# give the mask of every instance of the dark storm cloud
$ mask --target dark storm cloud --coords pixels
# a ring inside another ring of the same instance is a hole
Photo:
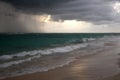
[[[57,9],[57,12],[61,12],[61,14],[56,14],[56,15],[61,17],[63,19],[76,19],[85,21],[89,21],[97,23],[103,21],[101,22],[106,21],[112,21],[114,19],[113,14],[113,6],[112,8],[111,3],[115,4],[111,1],[101,0],[75,0],[72,2],[68,3],[65,5],[64,6],[64,7]]]
[[[60,20],[58,19],[66,20],[75,19],[85,21],[87,21],[98,24],[105,24],[113,22],[119,22],[118,16],[114,16],[113,6],[112,5],[117,1],[113,0],[1,0],[12,5],[19,11],[19,10],[23,12],[23,13],[30,14],[35,14],[33,15],[40,14],[48,14],[53,15],[51,16],[55,19],[53,20]]]
[[[17,8],[22,9],[36,8],[41,8],[46,9],[50,8],[55,7],[60,4],[63,3],[70,1],[71,0],[1,0],[3,1],[11,4]]]
[[[16,9],[12,6],[11,5],[4,2],[1,2],[0,0],[0,34],[2,32],[3,33],[7,33],[5,32],[9,33],[10,32],[11,33],[24,32],[24,33],[29,32],[38,32],[38,29],[40,31],[37,26],[43,25],[41,24],[43,23],[39,24],[41,23],[36,21],[37,20],[32,19],[32,15],[28,14],[27,15],[22,13],[17,9]]]

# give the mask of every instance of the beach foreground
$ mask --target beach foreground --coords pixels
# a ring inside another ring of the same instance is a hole
[[[41,72],[29,74],[24,75],[20,76],[14,77],[3,79],[1,80],[120,80],[120,74],[119,76],[120,71],[119,66],[119,61],[120,55],[119,57],[120,49],[119,39],[116,40],[118,41],[112,41],[108,43],[104,43],[104,46],[107,46],[107,48],[102,48],[98,50],[93,54],[92,54],[85,56],[80,56],[76,57],[76,60],[72,62],[68,65],[65,65],[65,66],[50,70],[45,72]],[[93,49],[92,51],[94,51]]]

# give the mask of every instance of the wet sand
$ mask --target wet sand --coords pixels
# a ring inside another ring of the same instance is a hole
[[[44,72],[41,72],[30,74],[25,75],[11,78],[3,79],[4,80],[120,80],[120,75],[118,75],[120,71],[118,63],[118,60],[120,57],[119,58],[120,48],[118,46],[108,43],[104,45],[107,46],[114,46],[107,49],[104,49],[96,52],[96,54],[92,54],[87,56],[81,57],[77,57],[77,59],[73,62],[68,65],[58,68]],[[117,75],[118,76],[115,76],[113,75]],[[114,77],[111,77],[112,76]]]
[[[105,80],[120,80],[120,72],[119,74],[109,77],[102,79]],[[120,59],[119,57],[118,64],[120,68]],[[119,53],[119,55],[120,55],[120,54]]]

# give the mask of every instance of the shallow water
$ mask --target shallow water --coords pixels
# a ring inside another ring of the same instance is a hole
[[[119,51],[120,50],[116,48],[116,49],[108,52],[106,51],[108,50],[104,51],[106,49],[111,49],[115,47],[113,46],[106,46],[103,44],[110,42],[115,42],[119,41],[119,39],[115,37],[109,37],[105,38],[102,38],[92,41],[86,43],[73,45],[69,46],[64,46],[64,50],[60,48],[50,48],[48,52],[55,52],[54,54],[48,54],[45,52],[46,54],[36,53],[32,54],[34,51],[29,55],[29,52],[27,55],[25,58],[25,60],[27,56],[28,58],[28,60],[24,62],[18,62],[20,63],[14,62],[15,64],[12,63],[12,65],[7,66],[4,63],[0,65],[5,65],[5,66],[1,66],[0,71],[0,78],[3,78],[16,76],[26,74],[32,73],[36,72],[47,71],[51,69],[53,69],[57,67],[61,67],[65,65],[67,65],[71,62],[77,59],[75,58],[79,56],[84,56],[92,54],[101,53],[105,55],[97,55],[96,58],[91,59],[83,61],[83,63],[86,67],[85,70],[88,72],[89,72],[89,68],[95,69],[97,66],[95,66],[97,62],[100,63],[102,63],[98,65],[105,65],[110,61],[106,67],[107,68],[103,68],[99,69],[104,71],[107,70],[106,72],[108,72],[110,70],[113,70],[111,73],[112,75],[118,71],[118,67],[117,66],[113,66],[116,64],[111,64],[111,62],[114,63],[115,63],[117,57],[116,55]],[[108,74],[104,72],[101,74],[102,73],[97,73],[92,70],[93,72],[87,73],[89,74],[91,73],[93,74],[100,75],[103,77],[105,77],[104,75]],[[18,59],[18,55],[20,58],[26,55],[26,54],[23,53],[23,56],[22,54],[20,55],[14,54],[12,57],[14,56],[14,59]],[[34,54],[35,58],[31,59],[29,59],[32,55],[32,58]],[[73,70],[75,70],[76,67],[73,67]],[[56,52],[53,50],[59,51],[60,52]],[[9,60],[12,58],[6,58]],[[87,69],[88,65],[90,67],[88,68]],[[78,72],[76,71],[71,71],[74,72]],[[81,65],[77,65],[75,66],[79,66]],[[108,68],[109,65],[110,66],[109,69]],[[115,52],[115,54],[112,53]],[[37,55],[40,54],[40,56]],[[78,67],[77,67],[78,69],[80,68]],[[104,52],[99,52],[102,51]],[[16,60],[19,61],[21,60]],[[94,67],[92,67],[93,65]],[[104,73],[106,74],[102,74]],[[109,76],[111,75],[107,75]],[[111,54],[108,54],[109,53]],[[116,69],[114,70],[113,69]]]

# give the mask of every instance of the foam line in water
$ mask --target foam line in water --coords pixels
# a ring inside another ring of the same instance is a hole
[[[82,48],[87,46],[87,44],[76,44],[78,45],[73,45],[69,46],[59,47],[50,49],[40,50],[28,51],[27,53],[26,51],[19,53],[11,55],[6,55],[0,56],[0,60],[4,60],[2,61],[6,60],[12,60],[10,62],[5,62],[1,64],[0,63],[0,68],[8,67],[14,65],[15,64],[19,64],[27,61],[31,61],[33,59],[38,58],[43,55],[47,55],[55,53],[67,53],[77,49]],[[15,61],[12,61],[13,58],[16,57],[19,59],[19,58],[27,56],[28,54],[30,57],[26,59],[19,60]]]
[[[39,58],[41,56],[39,55],[35,56],[25,59],[16,61],[7,62],[2,64],[0,64],[0,68],[3,68],[8,67],[12,65],[19,64],[27,61],[31,61],[33,59]]]
[[[76,44],[78,45],[67,46],[54,48],[50,49],[41,50],[27,51],[29,52],[26,51],[18,53],[11,55],[4,55],[0,56],[0,60],[4,60],[11,59],[15,57],[20,58],[18,57],[31,56],[38,55],[39,54],[46,55],[54,53],[63,53],[72,51],[79,48],[86,47],[87,44]]]
[[[21,72],[17,71],[13,72],[7,74],[7,72],[4,76],[0,76],[0,79],[4,79],[10,77],[18,76],[26,74],[29,74],[37,72],[42,72],[46,71],[57,68],[58,67],[64,67],[62,66],[67,65],[71,62],[77,59],[73,58],[75,57],[71,57],[67,59],[58,63],[53,64],[55,65],[50,65],[42,67],[36,67],[36,66],[29,68],[22,69]],[[10,74],[10,75],[9,76],[9,74]]]
[[[83,44],[73,45],[71,46],[59,47],[51,49],[41,50],[27,51],[22,52],[11,55],[4,55],[0,56],[0,60],[6,60],[11,59],[15,57],[19,57],[17,58],[21,57],[28,56],[33,56],[39,54],[40,54],[44,55],[42,54],[47,55],[45,54],[49,55],[48,54],[56,53],[60,53],[69,52],[73,50],[81,47],[85,47],[87,45],[85,43]],[[89,41],[94,40],[96,39],[94,38],[83,38],[82,41],[85,42]]]

